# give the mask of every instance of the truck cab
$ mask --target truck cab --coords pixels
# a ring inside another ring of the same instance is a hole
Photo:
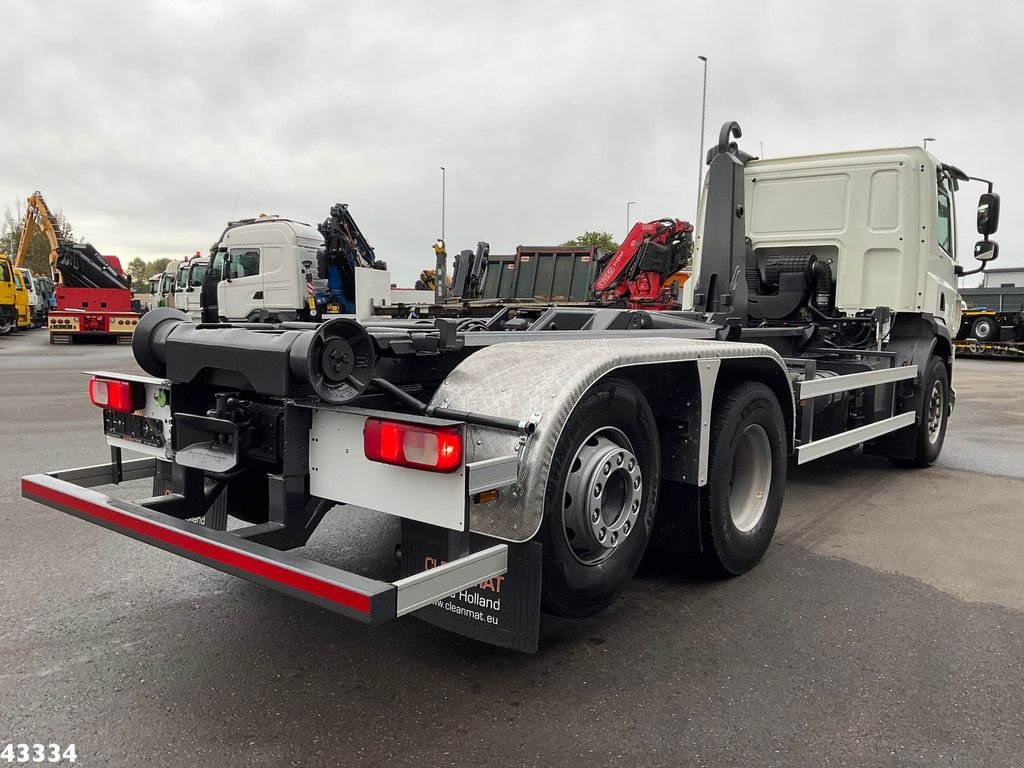
[[[230,321],[253,320],[272,315],[282,320],[300,318],[308,292],[309,281],[316,277],[316,253],[323,245],[323,238],[316,228],[304,223],[278,217],[265,217],[250,223],[231,228],[224,234],[213,257],[211,270],[221,277],[216,290],[219,316]]]
[[[954,193],[968,177],[954,167],[945,165],[920,147],[899,148],[759,160],[752,159],[744,165],[744,231],[760,275],[745,275],[752,289],[762,279],[769,261],[784,256],[814,256],[828,265],[834,289],[834,309],[844,317],[862,316],[882,307],[890,309],[890,317],[882,320],[891,328],[893,318],[920,316],[941,324],[943,336],[954,336],[961,323],[961,303],[955,281],[963,271],[958,262]],[[704,221],[707,197],[705,184],[695,237],[694,274],[699,272],[706,236]],[[683,287],[683,307],[692,307],[696,285],[692,280]]]
[[[174,307],[185,312],[194,320],[198,322],[201,318],[201,292],[203,280],[210,263],[209,257],[198,256],[198,251],[196,256],[189,260],[178,264],[175,281],[174,296]]]
[[[18,308],[13,266],[10,260],[5,256],[0,255],[0,336],[5,336],[17,329],[18,317]]]
[[[17,329],[27,329],[31,327],[32,323],[32,311],[29,290],[25,282],[23,274],[18,267],[13,270],[13,277],[17,318]]]
[[[18,269],[22,275],[23,282],[28,292],[31,327],[41,327],[46,324],[46,316],[48,307],[44,289],[39,279],[34,276],[30,269],[22,267]]]
[[[163,272],[155,275],[150,278],[150,308],[167,307],[175,307],[175,275],[171,272]]]

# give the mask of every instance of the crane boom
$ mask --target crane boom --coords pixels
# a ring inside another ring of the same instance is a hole
[[[675,302],[671,297],[665,296],[663,288],[665,281],[682,267],[691,252],[693,226],[687,222],[677,219],[666,218],[649,222],[638,222],[630,231],[623,243],[609,261],[594,283],[594,289],[604,302],[611,304],[625,302],[630,308],[663,309],[672,308]]]
[[[47,238],[51,249],[49,262],[52,266],[56,261],[59,247],[62,241],[53,223],[53,218],[41,192],[36,191],[27,200],[27,206],[18,247],[15,257],[15,267],[22,267],[36,225]]]

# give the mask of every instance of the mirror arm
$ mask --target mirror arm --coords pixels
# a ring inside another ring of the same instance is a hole
[[[992,181],[978,177],[968,176],[966,180],[982,182],[986,184],[988,188],[987,191],[991,194],[994,190],[994,185]]]
[[[955,277],[964,277],[980,273],[984,271],[987,265],[987,262],[983,262],[981,266],[975,269],[966,271],[959,265],[955,266]]]

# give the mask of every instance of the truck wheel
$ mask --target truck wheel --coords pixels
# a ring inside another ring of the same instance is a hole
[[[918,415],[916,453],[912,459],[893,459],[893,463],[898,466],[922,468],[930,466],[936,461],[942,449],[949,415],[949,376],[945,365],[939,357],[931,356],[924,376],[923,389],[925,395],[921,410]]]
[[[988,341],[995,340],[998,336],[1000,331],[999,327],[994,318],[988,317],[980,317],[973,321],[971,329],[971,336],[981,341]]]
[[[649,542],[660,481],[660,457],[655,418],[643,394],[629,381],[612,377],[598,383],[580,400],[567,421],[551,459],[541,534],[544,547],[543,597],[546,610],[561,616],[582,618],[605,608],[633,577]]]
[[[14,328],[14,325],[7,317],[0,319],[0,336],[6,336],[11,334]]]
[[[700,491],[700,525],[704,563],[708,571],[719,576],[734,576],[744,573],[757,564],[767,550],[775,531],[782,505],[787,466],[787,444],[783,414],[774,393],[765,384],[750,382],[736,386],[716,401],[716,412],[711,423],[708,483]]]

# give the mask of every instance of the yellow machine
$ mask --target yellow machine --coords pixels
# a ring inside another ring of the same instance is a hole
[[[13,269],[11,259],[7,256],[0,253],[0,336],[8,335],[17,328],[19,316],[18,309],[18,295],[14,276],[19,273]]]
[[[39,228],[47,238],[51,249],[49,260],[51,268],[57,258],[57,250],[60,240],[53,223],[50,211],[41,193],[37,190],[27,200],[25,218],[23,222],[19,244],[15,255],[14,267],[22,267],[35,227]]]

